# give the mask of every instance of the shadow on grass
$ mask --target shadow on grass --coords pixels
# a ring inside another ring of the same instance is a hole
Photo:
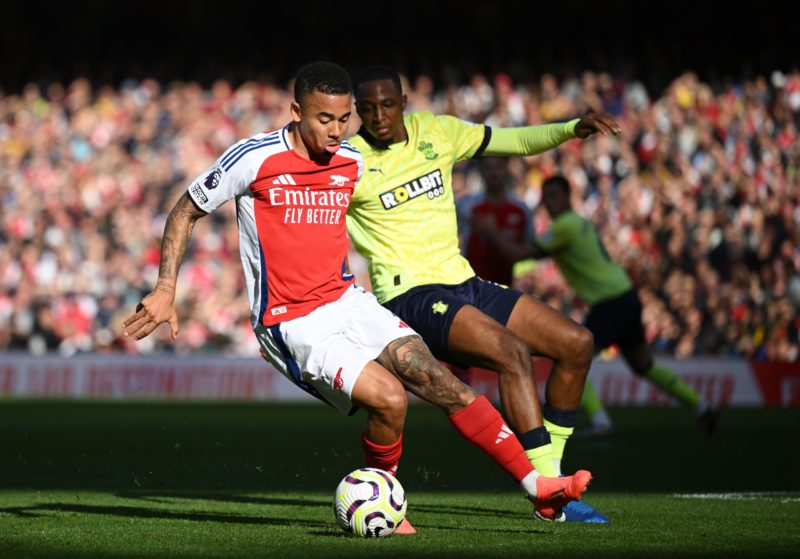
[[[244,495],[207,492],[202,493],[194,492],[157,492],[123,491],[114,493],[118,498],[133,499],[162,504],[172,503],[174,499],[188,499],[223,502],[271,506],[291,506],[325,508],[332,508],[332,500],[250,496]],[[410,510],[422,513],[455,515],[464,516],[483,516],[519,518],[519,511],[473,506],[464,506],[448,504],[442,505],[427,504],[415,502],[412,497],[410,503]]]
[[[218,514],[178,512],[127,506],[101,506],[58,503],[36,505],[28,507],[15,507],[0,509],[0,514],[9,514],[19,517],[35,517],[43,515],[36,513],[54,512],[92,514],[108,516],[131,517],[144,519],[185,520],[206,522],[210,521],[225,523],[262,525],[281,526],[303,526],[320,529],[325,527],[325,522],[260,516],[246,516],[231,514]]]
[[[358,423],[335,421],[325,407],[300,405],[152,403],[148,402],[109,403],[3,402],[0,406],[0,486],[5,489],[120,491],[167,491],[248,493],[263,492],[329,492],[340,482],[342,475],[361,464]],[[800,407],[780,409],[729,409],[713,440],[704,440],[695,432],[691,415],[679,408],[612,409],[617,429],[612,440],[570,439],[567,469],[587,467],[596,478],[594,490],[628,492],[788,491],[800,489],[795,465],[800,461],[800,445],[786,444],[800,430]],[[409,412],[405,438],[409,442],[403,464],[403,484],[407,491],[474,492],[508,491],[514,487],[495,463],[464,442],[442,419],[439,410],[426,406],[416,406]],[[744,454],[758,452],[770,448],[770,472],[768,476],[741,476],[737,469],[728,467]]]
[[[526,529],[479,528],[473,527],[466,528],[457,526],[445,526],[427,523],[420,523],[414,522],[415,528],[419,531],[437,530],[438,531],[457,531],[462,533],[466,530],[471,533],[485,533],[498,534],[521,535],[526,534],[551,535],[554,533],[548,530],[536,528]],[[318,537],[345,538],[353,538],[341,531],[335,530],[329,530],[325,531],[319,530],[309,530],[307,534]]]
[[[332,508],[332,500],[270,497],[260,497],[222,493],[179,492],[155,492],[122,491],[113,493],[114,496],[127,499],[133,499],[162,504],[169,504],[175,499],[180,499],[224,502],[271,506],[295,506]]]
[[[333,538],[345,538],[349,536],[338,530],[329,528],[329,523],[319,521],[261,516],[246,516],[233,514],[207,513],[197,512],[191,513],[127,506],[104,506],[58,503],[52,503],[21,507],[12,507],[0,509],[0,514],[7,514],[20,518],[34,518],[41,517],[48,513],[68,513],[148,519],[171,520],[181,520],[267,526],[288,526],[309,528],[308,535]],[[482,528],[471,527],[470,532],[493,533],[550,535],[551,531],[536,528],[524,529]],[[274,505],[297,504],[304,506],[320,506],[320,501],[308,502],[292,499],[262,499]],[[460,531],[462,527],[441,525],[434,523],[414,523],[421,530]],[[453,514],[453,507],[443,507],[427,506],[425,511]],[[483,514],[493,514],[486,510]],[[236,501],[233,497],[227,501]],[[464,514],[463,510],[456,514]]]

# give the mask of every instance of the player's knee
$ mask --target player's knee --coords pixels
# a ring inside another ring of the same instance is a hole
[[[632,363],[630,364],[632,372],[637,376],[644,378],[653,365],[653,360],[649,360],[638,363]]]
[[[571,370],[580,371],[587,374],[590,367],[594,352],[594,336],[590,330],[582,326],[574,325],[564,337],[564,341],[558,351],[558,359],[561,363],[568,364]]]
[[[498,357],[498,373],[506,375],[526,375],[530,368],[531,358],[530,351],[526,343],[521,338],[510,332],[502,341]]]
[[[582,367],[588,372],[594,353],[594,337],[592,333],[589,329],[579,325],[575,333],[575,340],[574,345],[575,349],[576,359]]]
[[[387,417],[405,417],[408,404],[408,398],[405,389],[398,383],[382,391],[378,401],[375,406],[376,410],[381,414]]]

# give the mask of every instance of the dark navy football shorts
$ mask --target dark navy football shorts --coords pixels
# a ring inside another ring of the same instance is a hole
[[[622,348],[636,346],[645,342],[645,335],[642,320],[642,305],[636,290],[632,289],[617,297],[593,305],[585,321],[585,325],[594,335],[596,350],[601,350],[615,343]]]
[[[501,324],[506,325],[512,311],[522,293],[514,289],[484,280],[476,276],[458,285],[435,284],[418,286],[384,303],[386,307],[403,320],[423,338],[435,357],[448,362],[455,362],[449,352],[449,332],[454,318],[459,309],[466,305],[472,305]]]

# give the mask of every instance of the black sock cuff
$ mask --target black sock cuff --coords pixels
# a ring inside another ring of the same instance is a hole
[[[563,427],[574,427],[576,423],[578,410],[576,409],[560,409],[545,405],[543,408],[543,418],[556,425]]]
[[[525,450],[529,450],[541,447],[551,443],[551,438],[549,433],[544,426],[542,426],[517,436],[520,442]]]

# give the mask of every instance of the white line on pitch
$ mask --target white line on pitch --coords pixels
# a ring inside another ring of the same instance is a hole
[[[713,500],[743,500],[747,501],[754,500],[762,500],[779,501],[783,503],[800,502],[800,493],[794,492],[732,492],[728,493],[705,493],[683,494],[674,494],[673,498],[686,499]]]

